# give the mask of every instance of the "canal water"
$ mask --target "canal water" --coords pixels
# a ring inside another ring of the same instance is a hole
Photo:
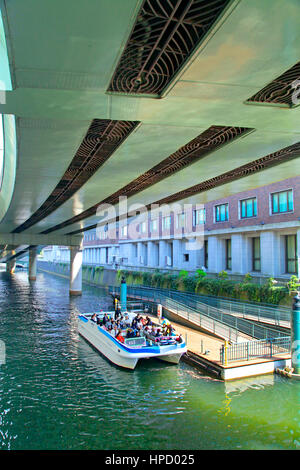
[[[176,366],[162,363],[157,360],[149,360],[142,363],[133,371],[122,370],[110,364],[86,343],[77,333],[77,313],[98,310],[104,305],[111,305],[111,300],[105,290],[84,285],[83,297],[70,298],[68,292],[68,280],[39,272],[36,282],[29,283],[26,272],[18,272],[11,276],[2,271],[0,275],[0,339],[5,345],[5,363],[0,366],[0,449],[75,450],[86,449],[129,450],[148,449],[152,450],[275,449],[300,449],[299,410],[300,383],[275,375],[260,376],[227,383],[211,378],[183,362]]]

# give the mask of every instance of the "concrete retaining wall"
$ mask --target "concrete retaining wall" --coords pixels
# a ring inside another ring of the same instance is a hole
[[[91,285],[99,286],[108,285],[117,285],[117,271],[113,269],[109,269],[95,266],[83,265],[82,272],[82,276],[83,282],[87,283]],[[67,278],[69,278],[70,272],[70,265],[67,263],[43,261],[39,260],[37,264],[37,270],[43,271],[51,273]]]

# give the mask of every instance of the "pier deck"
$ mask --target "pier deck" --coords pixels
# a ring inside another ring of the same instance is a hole
[[[223,380],[227,380],[270,373],[275,373],[277,367],[281,367],[290,366],[291,360],[291,353],[282,353],[268,357],[259,357],[249,360],[232,361],[226,365],[222,364],[220,357],[220,349],[225,343],[224,339],[216,337],[205,332],[199,331],[171,320],[172,324],[175,328],[177,332],[181,334],[185,340],[187,345],[188,351],[186,355],[182,359],[189,364],[204,370],[213,375],[218,377]],[[156,316],[152,316],[153,319],[157,320]]]

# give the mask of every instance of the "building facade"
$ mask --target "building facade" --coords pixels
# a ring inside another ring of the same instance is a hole
[[[97,230],[85,232],[83,262],[87,264],[96,264],[118,269],[174,271],[186,270],[193,273],[198,269],[204,269],[207,273],[216,274],[224,270],[233,277],[249,273],[255,277],[270,277],[286,279],[293,275],[299,276],[300,252],[300,177],[295,177],[203,204],[176,205],[176,210],[157,210],[117,223],[112,237],[109,225],[98,226]],[[56,260],[68,261],[69,257],[68,250],[62,248],[56,251]]]

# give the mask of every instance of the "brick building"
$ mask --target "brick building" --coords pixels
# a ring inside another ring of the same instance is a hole
[[[201,195],[197,198],[200,203],[186,205],[176,204],[176,208],[153,211],[118,223],[114,229],[115,233],[111,237],[111,227],[107,225],[100,226],[95,230],[85,233],[83,262],[87,264],[97,264],[113,268],[120,268],[136,270],[146,270],[159,269],[163,271],[176,271],[184,269],[190,272],[203,268],[212,275],[225,269],[233,278],[247,273],[261,278],[272,277],[285,279],[294,274],[299,275],[300,245],[300,176],[292,178],[209,202],[201,205]],[[68,249],[59,249],[54,256],[60,260],[69,261]]]

